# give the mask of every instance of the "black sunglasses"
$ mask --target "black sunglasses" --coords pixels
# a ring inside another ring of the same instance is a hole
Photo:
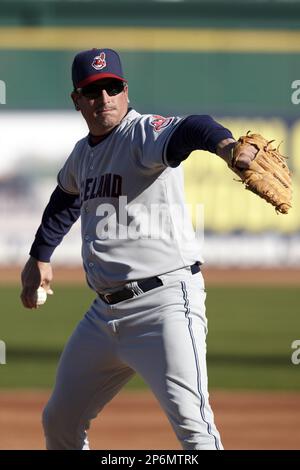
[[[86,98],[89,99],[98,99],[101,94],[104,89],[108,95],[111,96],[115,96],[119,94],[124,90],[125,86],[125,82],[123,82],[119,80],[113,80],[104,85],[93,83],[82,88],[77,88],[76,91]]]

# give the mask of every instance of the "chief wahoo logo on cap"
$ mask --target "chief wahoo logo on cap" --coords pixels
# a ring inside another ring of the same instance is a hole
[[[97,70],[100,70],[107,66],[105,58],[106,57],[105,52],[101,52],[100,55],[94,57],[92,64],[92,67]]]

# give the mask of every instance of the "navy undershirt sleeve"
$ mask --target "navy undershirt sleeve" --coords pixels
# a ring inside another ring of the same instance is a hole
[[[172,167],[177,167],[182,161],[186,159],[193,150],[206,150],[212,153],[216,153],[217,145],[223,140],[229,138],[233,138],[232,133],[227,129],[217,122],[211,117],[207,115],[190,115],[179,124],[173,132],[167,145],[166,156],[168,164]]]
[[[43,214],[41,224],[36,233],[34,241],[29,254],[40,261],[49,262],[52,254],[63,238],[69,231],[72,226],[80,216],[80,196],[67,193],[57,186],[52,194]]]

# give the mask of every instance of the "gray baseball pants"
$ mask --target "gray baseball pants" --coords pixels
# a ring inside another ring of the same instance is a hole
[[[207,321],[205,314],[205,294],[203,278],[201,272],[193,275],[188,267],[160,276],[164,285],[114,305],[108,305],[97,297],[67,343],[59,363],[54,391],[43,413],[43,422],[47,449],[89,449],[87,431],[91,421],[120,390],[136,372],[140,374],[153,392],[168,418],[183,449],[188,450],[223,449],[210,406],[207,385],[206,350]]]

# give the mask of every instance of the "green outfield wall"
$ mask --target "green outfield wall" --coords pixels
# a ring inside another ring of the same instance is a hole
[[[129,81],[131,103],[142,112],[155,112],[171,114],[206,113],[242,116],[280,116],[286,118],[297,118],[300,113],[300,105],[294,105],[291,98],[293,92],[292,83],[300,77],[300,53],[227,52],[179,51],[149,51],[123,50],[120,43],[117,47],[122,57],[126,76]],[[0,78],[7,84],[7,96],[5,110],[14,109],[62,109],[71,108],[70,92],[72,88],[70,72],[71,65],[76,49],[71,50],[25,49],[21,50],[1,48],[1,28],[0,30]],[[77,51],[89,45],[87,43],[82,46],[78,45]],[[90,46],[96,45],[94,40]],[[110,45],[108,40],[105,45]]]

